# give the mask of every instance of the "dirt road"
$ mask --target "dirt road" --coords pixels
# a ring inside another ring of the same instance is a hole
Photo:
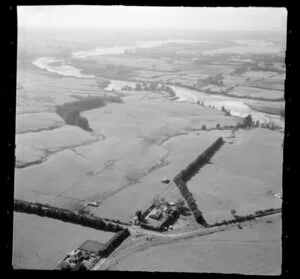
[[[123,244],[111,254],[109,258],[102,262],[95,265],[92,270],[107,270],[109,269],[129,255],[136,252],[145,250],[151,247],[161,245],[166,245],[178,240],[187,239],[204,235],[216,233],[227,230],[231,230],[239,226],[239,223],[235,224],[221,226],[209,228],[200,228],[196,230],[187,232],[177,233],[162,233],[151,231],[141,229],[137,227],[131,227],[130,230],[132,236]],[[242,223],[245,225],[258,223],[273,219],[280,218],[281,213],[276,213],[269,215],[265,216],[249,221]],[[130,241],[138,234],[146,238],[136,244],[130,245]]]

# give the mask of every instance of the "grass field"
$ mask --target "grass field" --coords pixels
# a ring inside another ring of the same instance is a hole
[[[285,109],[285,102],[275,102],[261,101],[247,100],[246,103],[248,105],[254,110],[268,113],[278,115],[280,115],[280,111]]]
[[[260,88],[241,86],[237,86],[239,87],[236,87],[228,93],[230,94],[241,97],[245,97],[260,98],[269,99],[269,100],[282,98],[284,97],[284,93],[283,91],[275,90],[269,90]]]
[[[37,133],[28,133],[20,134],[16,135],[16,167],[23,167],[28,164],[37,163],[46,158],[48,154],[60,151],[67,148],[70,148],[85,144],[90,143],[97,140],[92,136],[87,133],[82,129],[76,126],[65,125],[65,126],[55,129],[47,131],[41,131]]]
[[[220,136],[226,142],[187,184],[206,220],[209,224],[226,219],[232,219],[231,210],[235,209],[238,216],[269,208],[280,208],[282,201],[274,195],[282,192],[282,149],[283,133],[260,128],[235,131],[222,129],[226,126],[234,126],[250,113],[254,120],[266,121],[275,120],[283,127],[279,114],[285,102],[271,102],[272,98],[283,98],[285,74],[278,74],[284,71],[284,44],[273,43],[277,38],[273,33],[261,33],[257,36],[246,32],[204,32],[175,31],[149,32],[139,31],[130,33],[99,30],[51,30],[40,28],[33,30],[18,28],[17,94],[16,145],[16,159],[14,197],[21,200],[43,203],[75,211],[83,208],[88,201],[100,201],[99,207],[87,206],[87,210],[99,217],[131,221],[137,210],[145,210],[157,195],[173,202],[183,198],[173,179]],[[281,265],[281,215],[268,216],[263,222],[243,223],[229,230],[199,237],[179,239],[130,254],[110,269],[119,270],[236,273],[263,275],[279,275]],[[16,269],[54,269],[67,253],[75,249],[88,239],[105,243],[113,234],[47,218],[15,212],[14,216],[12,265]],[[124,103],[109,103],[100,108],[81,112],[93,130],[88,132],[76,126],[68,126],[55,112],[56,106],[75,101],[86,96],[102,96],[119,94]],[[175,97],[163,92],[121,90],[126,85],[135,85],[134,81],[163,82],[177,89]],[[120,54],[118,49],[145,40],[164,40],[175,36],[183,40],[151,48],[140,48],[136,52]],[[179,232],[183,233],[196,228],[203,232],[193,215],[182,215],[175,224],[173,233]],[[222,74],[224,78],[222,87],[207,83],[207,77]],[[125,247],[136,240],[152,245],[146,234],[140,237],[130,237]],[[88,56],[107,47],[111,54]],[[223,105],[236,116],[225,116],[221,109]],[[271,101],[251,100],[247,97],[267,98]],[[179,86],[197,86],[197,92]],[[201,90],[210,89],[216,94],[204,94]],[[162,178],[171,179],[169,184],[161,183]],[[227,91],[240,97],[225,96]],[[106,88],[108,79],[112,83]],[[249,67],[243,73],[243,67]],[[207,130],[201,129],[204,124]],[[221,129],[216,129],[218,123]]]
[[[38,162],[43,158],[47,159],[44,163],[16,170],[15,197],[31,201],[45,202],[66,208],[79,208],[87,200],[101,200],[101,205],[94,211],[97,216],[129,220],[136,210],[147,206],[157,191],[165,190],[160,181],[163,176],[175,176],[180,169],[185,166],[180,161],[182,151],[177,154],[177,147],[167,146],[167,142],[161,145],[161,141],[194,129],[200,129],[204,123],[208,128],[215,128],[216,124],[236,124],[238,119],[234,117],[225,117],[222,112],[188,103],[170,101],[166,96],[150,92],[125,92],[124,104],[115,104],[111,103],[104,107],[81,113],[88,119],[94,132],[90,134],[77,127],[67,125],[50,131],[45,131],[17,135],[17,159],[20,164],[32,162]],[[199,146],[197,137],[190,142],[183,143],[182,149],[191,145],[198,149],[205,148],[209,141],[204,142]],[[178,157],[176,164],[169,163],[168,169],[162,169],[167,165],[168,155],[172,158]],[[186,154],[186,163],[190,160]],[[140,199],[133,199],[137,194]]]
[[[27,269],[48,270],[55,269],[58,264],[58,261],[63,260],[66,254],[78,248],[81,244],[87,240],[93,240],[104,244],[114,235],[113,233],[96,230],[89,228],[71,224],[49,218],[14,212],[14,218],[13,241],[13,258],[12,265],[14,269]]]
[[[282,259],[281,252],[281,219],[277,217],[257,224],[243,225],[241,230],[236,227],[232,230],[184,240],[177,240],[173,243],[148,248],[147,250],[137,252],[128,256],[114,266],[109,269],[113,270],[146,271],[175,272],[226,273],[234,273],[252,275],[279,275],[281,272],[281,263]]]
[[[29,132],[37,132],[43,130],[47,130],[57,128],[62,126],[65,124],[62,118],[61,118],[55,113],[35,113],[31,114],[25,114],[17,115],[16,118],[16,134],[26,133]]]
[[[261,210],[269,208],[277,208],[281,207],[281,200],[273,196],[276,193],[282,193],[282,149],[281,144],[284,137],[280,133],[263,129],[255,129],[250,131],[238,131],[235,138],[231,139],[230,142],[225,144],[214,156],[211,160],[211,164],[204,166],[188,183],[188,187],[193,194],[199,207],[208,223],[212,223],[226,219],[231,219],[231,209],[235,209],[238,215],[244,215],[253,213],[257,210]]]

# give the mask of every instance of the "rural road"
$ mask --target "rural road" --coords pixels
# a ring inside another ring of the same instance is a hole
[[[113,252],[109,258],[96,264],[91,270],[108,270],[119,262],[126,257],[136,252],[145,250],[151,247],[155,246],[168,244],[178,240],[186,239],[215,233],[236,228],[240,223],[235,223],[237,224],[233,224],[215,227],[209,228],[202,228],[187,232],[175,233],[162,233],[146,230],[141,229],[137,227],[133,227],[129,228],[132,236],[124,243],[129,243],[138,233],[142,236],[151,236],[151,238],[147,240],[147,238],[142,242],[137,243],[132,245],[127,248],[122,245]],[[267,220],[279,218],[281,216],[281,212],[269,215],[263,216],[253,220],[249,221],[243,222],[244,225],[249,224],[253,224],[262,222]]]

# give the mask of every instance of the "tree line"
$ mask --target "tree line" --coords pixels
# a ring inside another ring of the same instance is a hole
[[[193,214],[196,221],[200,224],[206,227],[208,225],[197,205],[195,200],[192,194],[189,190],[187,186],[183,180],[180,174],[174,178],[174,181],[179,190],[186,201],[189,207]]]
[[[77,212],[64,209],[58,208],[48,205],[37,203],[23,201],[19,200],[14,200],[14,210],[18,212],[26,213],[31,214],[35,214],[42,217],[47,217],[60,220],[66,222],[77,224],[88,227],[95,228],[93,229],[108,231],[113,232],[117,232],[123,230],[123,227],[119,225],[103,221],[103,219],[101,218],[85,215],[87,214],[81,214]]]
[[[136,87],[134,87],[127,85],[121,88],[122,90],[133,91],[156,91],[161,92],[159,91],[164,91],[168,93],[172,96],[174,96],[176,95],[174,91],[171,87],[168,86],[163,84],[159,84],[158,82],[148,82],[144,81],[140,83],[138,83],[134,86]]]
[[[224,142],[222,137],[219,137],[217,140],[202,153],[191,163],[183,170],[181,171],[180,175],[183,181],[187,182],[198,170],[201,166],[209,161],[209,160],[214,154],[221,146]]]
[[[203,216],[201,211],[200,211],[192,194],[187,187],[186,183],[199,169],[202,165],[206,163],[221,146],[224,142],[222,137],[220,137],[191,163],[174,178],[174,181],[179,190],[186,201],[194,216],[196,221],[204,226],[208,226]]]
[[[254,219],[260,217],[267,215],[281,212],[281,209],[277,209],[271,208],[270,209],[262,210],[255,211],[255,213],[242,216],[237,215],[234,213],[233,215],[234,219],[219,221],[221,222],[217,222],[212,225],[208,226],[211,227],[225,225],[232,224],[249,221]]]

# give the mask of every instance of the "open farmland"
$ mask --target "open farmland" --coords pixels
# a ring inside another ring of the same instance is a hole
[[[98,140],[85,132],[80,128],[68,125],[65,126],[55,129],[47,131],[41,131],[37,134],[35,133],[28,133],[20,134],[16,136],[16,163],[17,167],[23,167],[31,164],[38,163],[42,161],[46,158],[48,154],[60,151],[67,148],[72,148],[81,145],[90,143]]]
[[[48,131],[18,135],[19,144],[17,158],[20,162],[36,162],[51,153],[43,164],[16,170],[16,197],[31,201],[41,201],[45,199],[48,203],[66,208],[77,208],[83,205],[85,200],[97,200],[101,202],[100,206],[96,209],[91,209],[97,216],[129,220],[133,215],[135,211],[148,205],[152,198],[151,193],[163,190],[160,180],[163,176],[175,176],[181,167],[179,154],[193,143],[193,148],[205,148],[210,143],[202,140],[208,132],[203,131],[191,141],[183,142],[182,151],[178,152],[178,148],[167,144],[167,139],[194,130],[201,130],[202,124],[206,125],[208,129],[215,128],[218,123],[226,125],[235,125],[239,119],[234,117],[225,117],[222,112],[192,104],[182,102],[172,102],[167,99],[161,99],[160,94],[150,92],[126,92],[128,96],[123,98],[125,104],[109,104],[104,107],[84,112],[94,132],[90,134],[77,127],[66,125],[64,127]],[[136,195],[140,192],[139,198],[131,202],[131,207],[127,207],[131,195]],[[94,135],[101,135],[99,142]],[[216,136],[207,136],[212,140]],[[186,163],[190,157],[186,155]],[[191,155],[194,150],[190,148]],[[173,160],[178,163],[173,164]]]
[[[254,110],[263,112],[276,115],[280,115],[280,111],[284,111],[285,106],[285,102],[275,102],[261,101],[247,100],[246,104]]]
[[[226,143],[215,155],[211,160],[211,164],[205,166],[187,183],[190,190],[193,194],[199,207],[208,223],[213,223],[227,219],[232,219],[231,210],[235,209],[238,215],[244,215],[252,213],[256,210],[261,210],[269,208],[281,208],[281,200],[273,195],[277,193],[282,193],[282,149],[281,145],[283,140],[282,134],[274,131],[270,131],[262,129],[256,129],[251,131],[239,131],[230,143]],[[268,157],[268,161],[263,159]]]
[[[247,45],[242,45],[240,46],[236,46],[224,48],[219,48],[211,50],[206,50],[202,52],[203,54],[210,55],[214,55],[222,53],[237,53],[241,54],[248,53],[280,53],[278,52],[282,51],[283,47],[279,45],[267,46]]]
[[[14,217],[13,242],[13,267],[17,269],[34,269],[47,270],[55,269],[59,261],[63,260],[66,254],[76,249],[87,239],[95,240],[101,243],[106,243],[114,234],[110,232],[106,232],[59,221],[49,218],[15,212]]]
[[[239,97],[247,97],[262,98],[271,100],[274,99],[281,99],[284,97],[284,93],[283,91],[273,90],[268,90],[260,88],[249,87],[239,86],[240,87],[236,87],[228,93]]]
[[[177,240],[172,243],[156,246],[130,254],[109,269],[111,270],[126,271],[124,270],[135,271],[185,272],[218,273],[234,273],[252,275],[279,275],[281,272],[281,220],[279,215],[261,223],[256,223],[242,226],[242,229],[235,228],[230,230],[190,239]]]
[[[109,248],[113,249],[91,267],[76,258],[61,265],[61,269],[73,269],[72,260],[78,261],[83,269],[100,270],[119,270],[234,273],[271,275],[280,273],[281,255],[280,239],[281,229],[282,176],[284,116],[285,49],[283,36],[277,32],[178,30],[126,30],[125,12],[117,15],[125,30],[101,28],[52,28],[20,28],[18,50],[14,198],[13,265],[14,269],[54,269],[66,254],[87,240],[105,243],[114,234],[103,231],[119,231],[127,240],[116,238]],[[162,226],[151,227],[155,223]]]
[[[42,112],[53,112],[55,109],[55,105],[76,100],[73,95],[87,96],[90,95],[101,95],[102,90],[99,90],[96,80],[84,79],[79,79],[72,77],[53,76],[47,72],[43,72],[37,68],[25,71],[20,69],[17,73],[18,82],[23,86],[17,90],[17,102],[16,113],[18,114]]]
[[[57,114],[53,113],[32,113],[30,114],[21,114],[16,116],[16,134],[20,134],[30,132],[37,132],[43,130],[48,130],[60,127],[64,125],[65,124],[64,122]]]

